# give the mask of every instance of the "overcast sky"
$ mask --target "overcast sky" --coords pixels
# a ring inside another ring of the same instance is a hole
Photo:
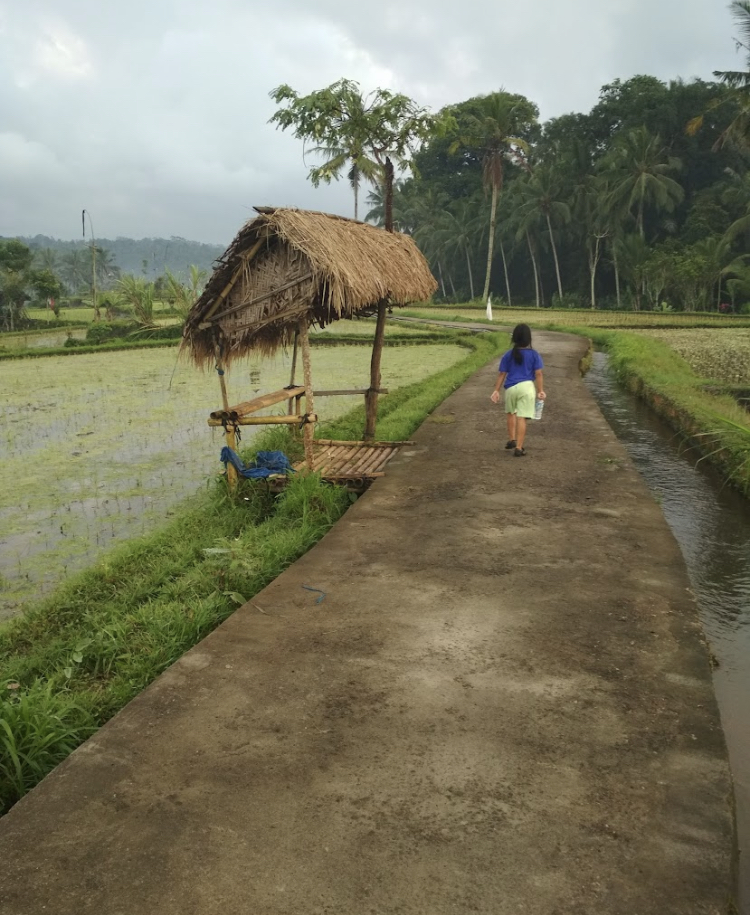
[[[291,205],[352,215],[351,193],[344,181],[316,190],[309,185],[300,142],[266,123],[276,108],[267,93],[282,82],[305,94],[343,77],[357,80],[365,92],[379,86],[402,92],[433,109],[502,88],[526,95],[540,107],[542,120],[571,111],[590,111],[604,83],[646,72],[662,79],[712,78],[712,70],[742,68],[744,61],[732,42],[737,30],[724,0],[576,0],[515,3],[492,0],[383,0],[374,4],[321,0],[99,0],[0,0],[0,235],[80,236],[80,209],[89,210],[97,237],[178,236],[226,245],[257,205]]]

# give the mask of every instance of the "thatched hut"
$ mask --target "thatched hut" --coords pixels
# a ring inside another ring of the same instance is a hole
[[[423,256],[411,238],[338,216],[294,209],[258,207],[258,216],[246,223],[221,258],[204,291],[187,318],[182,347],[199,366],[217,365],[222,383],[224,370],[236,359],[252,354],[268,355],[299,340],[302,346],[305,382],[306,411],[295,420],[302,424],[314,422],[307,330],[312,325],[323,327],[338,319],[378,313],[379,318],[374,347],[368,409],[376,402],[379,385],[380,348],[386,308],[428,299],[438,287]],[[242,412],[227,405],[225,385],[221,384],[224,402],[223,420],[241,421]]]
[[[397,306],[428,299],[438,287],[425,259],[410,236],[393,233],[347,218],[303,210],[261,207],[258,216],[245,224],[218,263],[217,267],[186,322],[183,344],[198,364],[213,364],[219,346],[224,364],[250,353],[273,354],[278,348],[292,343],[301,322],[322,327],[336,320],[375,312],[379,303]]]

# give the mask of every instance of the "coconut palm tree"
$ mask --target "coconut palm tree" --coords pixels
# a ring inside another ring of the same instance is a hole
[[[717,143],[719,147],[728,142],[734,142],[745,148],[750,147],[750,0],[733,0],[730,6],[739,29],[740,38],[735,39],[738,48],[746,52],[746,69],[735,71],[714,71],[714,75],[732,90],[731,99],[737,106],[737,113],[726,129],[722,132]],[[691,128],[699,127],[703,117],[698,117],[691,124]],[[721,103],[717,101],[716,106]]]
[[[633,303],[635,311],[641,310],[643,292],[648,275],[648,263],[650,250],[642,235],[637,233],[625,236],[615,243],[616,254],[618,261],[619,268],[631,287],[634,296]]]
[[[118,279],[121,272],[119,266],[115,263],[115,259],[113,254],[110,250],[97,245],[96,248],[96,275],[102,286],[111,286]]]
[[[475,297],[475,291],[472,260],[473,250],[477,240],[481,216],[477,216],[476,208],[471,201],[464,199],[453,202],[452,208],[444,209],[437,222],[435,236],[441,250],[447,253],[455,252],[461,255],[465,260],[468,275],[470,296],[473,301]]]
[[[506,164],[509,160],[525,164],[529,145],[523,136],[537,123],[538,113],[536,106],[523,96],[511,94],[501,90],[486,96],[478,97],[462,107],[462,120],[459,135],[452,143],[450,149],[454,153],[458,151],[481,159],[484,188],[491,192],[486,273],[482,298],[486,301],[489,291],[495,237],[498,200],[503,190]]]
[[[602,162],[602,171],[610,185],[611,204],[614,210],[620,209],[634,214],[638,234],[645,240],[644,214],[647,206],[657,211],[671,212],[685,198],[682,186],[669,175],[681,168],[680,160],[671,156],[658,135],[653,135],[644,127],[632,129],[617,137],[611,150]]]
[[[91,275],[90,256],[87,250],[81,247],[77,247],[70,250],[62,257],[60,271],[62,278],[73,293],[77,293],[87,282]]]
[[[33,262],[36,269],[43,270],[48,270],[54,273],[58,273],[60,268],[60,257],[59,252],[52,248],[48,247],[44,248],[35,249]]]
[[[354,198],[354,218],[358,219],[360,186],[363,180],[376,185],[383,183],[383,171],[380,165],[364,152],[362,141],[352,137],[347,145],[343,146],[331,143],[313,148],[315,153],[327,156],[326,160],[316,171],[318,175],[318,183],[322,180],[329,184],[333,178],[337,178],[344,172],[353,192]],[[359,96],[359,103],[363,98]]]
[[[522,220],[528,215],[532,224],[543,222],[546,226],[554,261],[559,298],[562,302],[563,294],[558,256],[553,227],[553,222],[560,224],[567,224],[571,218],[570,206],[562,199],[562,184],[550,165],[538,167],[524,180],[519,183],[522,202],[519,209]]]

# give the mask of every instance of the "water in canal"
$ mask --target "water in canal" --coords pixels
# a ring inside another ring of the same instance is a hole
[[[609,424],[629,452],[640,473],[661,504],[665,517],[681,548],[700,610],[702,623],[718,665],[713,676],[734,779],[740,849],[739,904],[741,915],[750,915],[750,502],[733,491],[703,462],[696,467],[697,455],[690,453],[670,429],[641,401],[621,389],[608,371],[606,354],[597,353],[586,381]]]

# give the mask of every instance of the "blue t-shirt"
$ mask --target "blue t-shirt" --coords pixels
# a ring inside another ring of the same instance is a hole
[[[522,348],[519,350],[523,359],[522,363],[518,364],[513,357],[513,350],[509,350],[502,356],[499,366],[499,371],[508,373],[503,386],[506,389],[524,381],[533,381],[537,370],[543,369],[542,359],[538,352],[533,349],[526,349]]]

